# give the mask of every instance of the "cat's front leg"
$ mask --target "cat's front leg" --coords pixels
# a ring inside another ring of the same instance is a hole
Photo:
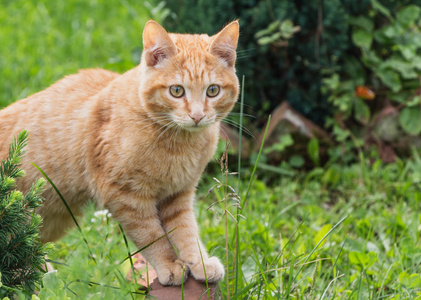
[[[136,245],[139,249],[149,245],[142,253],[148,262],[151,263],[157,273],[160,283],[164,285],[179,285],[187,278],[187,272],[183,275],[183,268],[184,262],[178,258],[168,239],[159,219],[156,206],[156,202],[153,200],[140,199],[133,197],[114,199],[104,205],[110,210],[115,219],[119,221],[128,237],[134,241]]]
[[[181,193],[171,200],[168,200],[159,207],[161,217],[161,221],[166,232],[176,229],[169,234],[170,240],[179,252],[180,259],[184,261],[189,268],[192,274],[197,280],[204,281],[207,278],[208,282],[216,282],[222,280],[224,276],[224,270],[223,266],[217,257],[209,257],[205,248],[200,241],[198,227],[193,210],[193,206],[195,191],[192,190],[187,192]],[[206,274],[206,278],[203,266],[205,266]]]

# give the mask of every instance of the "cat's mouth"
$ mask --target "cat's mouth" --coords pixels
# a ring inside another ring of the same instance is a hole
[[[201,131],[202,130],[210,125],[209,123],[203,124],[193,124],[195,125],[189,124],[185,124],[181,125],[182,128],[188,131],[195,132]]]
[[[203,119],[198,121],[198,122],[193,120],[193,118],[190,119],[186,118],[178,118],[177,117],[173,118],[173,120],[177,125],[179,127],[187,131],[194,132],[198,132],[208,127],[214,123],[215,121],[214,119],[206,117],[207,118],[203,117]]]

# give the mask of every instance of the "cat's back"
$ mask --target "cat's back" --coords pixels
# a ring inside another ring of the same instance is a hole
[[[47,88],[26,98],[20,100],[1,110],[0,111],[0,116],[12,116],[21,112],[30,110],[26,106],[29,105],[30,107],[35,106],[49,102],[54,102],[49,105],[64,105],[68,102],[73,101],[83,101],[96,94],[107,86],[108,86],[110,82],[120,76],[120,74],[102,69],[84,69],[75,74],[69,75],[59,80]],[[38,111],[42,111],[42,107],[38,107]],[[22,109],[25,105],[26,109]]]
[[[30,136],[41,135],[41,131],[45,131],[47,127],[51,127],[55,120],[62,121],[66,118],[73,118],[73,114],[77,113],[78,107],[80,107],[93,96],[109,85],[109,83],[119,76],[120,74],[101,69],[88,69],[84,70],[80,70],[77,74],[69,75],[58,81],[46,89],[16,102],[1,110],[0,111],[0,158],[4,158],[6,152],[9,144],[14,136],[23,129],[29,130]]]

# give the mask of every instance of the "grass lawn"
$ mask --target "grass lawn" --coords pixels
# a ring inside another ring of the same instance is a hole
[[[421,185],[421,160],[415,153],[411,159],[386,165],[372,157],[360,163],[345,165],[331,163],[322,168],[316,168],[309,172],[282,176],[258,169],[247,198],[245,194],[251,177],[252,165],[243,164],[240,184],[235,175],[226,177],[222,174],[205,175],[199,186],[197,212],[202,238],[208,250],[228,263],[228,284],[225,280],[220,285],[223,296],[238,299],[421,299],[421,219],[420,215]],[[45,88],[58,79],[81,68],[98,67],[124,72],[137,64],[140,59],[142,26],[150,17],[160,21],[167,13],[164,8],[146,8],[140,1],[130,0],[52,1],[2,0],[0,12],[0,107]],[[44,287],[39,297],[45,299],[143,299],[142,294],[136,294],[137,287],[124,278],[131,267],[126,255],[136,250],[130,242],[127,248],[117,223],[105,214],[94,213],[94,206],[89,205],[81,227],[88,244],[83,240],[79,231],[75,229],[55,245],[50,257],[58,271],[47,274],[44,278]],[[231,216],[237,213],[236,200],[230,199],[224,202],[224,187],[216,188],[206,197],[209,189],[217,183],[212,176],[234,188],[245,203],[239,213],[239,245],[236,245],[236,221]],[[234,268],[238,249],[238,273]],[[224,214],[226,204],[231,214]],[[215,164],[208,169],[218,169]]]
[[[420,233],[421,229],[420,206],[421,159],[416,159],[385,165],[379,161],[362,172],[359,164],[346,167],[333,164],[329,167],[290,177],[279,179],[269,187],[263,181],[255,180],[241,212],[244,217],[239,222],[240,241],[239,252],[240,269],[237,280],[233,270],[236,250],[235,235],[236,222],[228,215],[228,256],[230,297],[237,299],[421,299],[421,279],[420,275],[421,249]],[[55,245],[55,252],[50,259],[67,265],[57,265],[59,279],[71,290],[64,290],[70,297],[74,293],[94,298],[109,297],[125,294],[130,300],[129,291],[136,288],[123,280],[130,267],[129,262],[121,263],[127,255],[127,249],[116,223],[107,216],[94,216],[94,207],[89,205],[82,227],[89,244],[89,250],[77,230],[72,230],[68,236]],[[197,213],[203,240],[210,252],[226,260],[225,237],[224,201],[214,204],[223,198],[223,187],[219,192],[216,188],[206,197],[207,191],[217,182],[209,176],[205,176],[200,185],[197,207]],[[220,285],[224,299],[227,294],[227,284],[224,280]],[[231,213],[236,214],[235,202],[229,199],[228,204]],[[228,183],[237,188],[238,183],[234,177],[228,179]],[[248,181],[241,182],[244,194]],[[217,179],[223,183],[226,178],[222,174]],[[95,255],[96,263],[90,258],[89,251]],[[245,169],[245,180],[251,174]],[[88,285],[88,281],[103,285]],[[130,251],[136,251],[134,247],[130,245]]]

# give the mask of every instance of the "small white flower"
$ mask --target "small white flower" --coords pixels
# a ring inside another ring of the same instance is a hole
[[[106,209],[102,210],[94,212],[94,216],[97,217],[104,217],[110,212]]]
[[[95,223],[96,219],[94,218],[92,218],[91,221],[91,223]]]

